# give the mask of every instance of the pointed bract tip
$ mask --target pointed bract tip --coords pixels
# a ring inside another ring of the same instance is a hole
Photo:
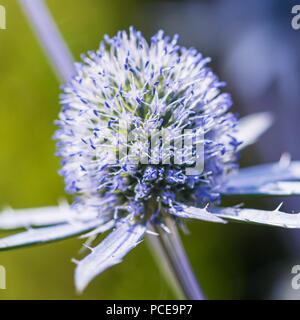
[[[280,211],[281,208],[283,204],[283,202],[281,202],[274,211],[277,212],[275,211]]]

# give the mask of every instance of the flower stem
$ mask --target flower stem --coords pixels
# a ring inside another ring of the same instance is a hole
[[[58,29],[50,13],[43,0],[19,0],[20,4],[32,27],[33,31],[34,31],[60,82],[65,82],[69,81],[74,72],[73,58]]]
[[[167,275],[171,284],[179,299],[204,300],[205,297],[200,288],[186,254],[178,233],[177,227],[172,219],[167,219],[166,223],[168,228],[170,229],[170,233],[168,233],[159,226],[154,226],[150,228],[160,236],[149,236],[148,239],[156,259],[165,275]]]

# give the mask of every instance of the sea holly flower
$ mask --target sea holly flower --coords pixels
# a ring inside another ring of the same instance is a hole
[[[75,197],[72,205],[6,212],[0,214],[0,228],[5,229],[27,228],[29,230],[0,239],[0,250],[46,242],[77,235],[88,240],[85,246],[92,251],[80,261],[76,261],[75,282],[78,291],[82,291],[92,279],[108,268],[122,261],[123,257],[141,241],[147,232],[153,235],[153,226],[161,234],[170,234],[170,223],[180,226],[185,219],[196,219],[218,223],[234,220],[294,228],[300,228],[300,215],[281,212],[279,207],[272,211],[235,207],[223,208],[221,204],[222,196],[263,194],[270,195],[300,195],[300,162],[291,162],[285,155],[279,163],[261,165],[243,169],[238,168],[239,152],[253,142],[271,125],[272,119],[268,113],[255,114],[240,120],[229,111],[232,103],[230,95],[220,90],[224,85],[207,65],[210,59],[204,57],[195,49],[182,47],[177,44],[178,37],[169,38],[160,30],[148,43],[140,32],[131,27],[129,33],[122,31],[112,38],[106,36],[98,50],[89,52],[87,56],[82,56],[82,62],[76,64],[76,72],[72,79],[64,86],[61,98],[62,110],[56,123],[59,128],[55,135],[57,142],[57,155],[61,158],[62,166],[60,173],[64,178],[67,192]],[[111,229],[114,229],[101,243],[92,248],[91,244],[96,236]],[[164,141],[161,132],[167,132]],[[199,162],[202,166],[193,169]]]

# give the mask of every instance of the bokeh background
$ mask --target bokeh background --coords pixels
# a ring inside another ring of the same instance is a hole
[[[162,27],[167,34],[180,33],[180,44],[195,47],[206,56],[212,56],[211,66],[221,79],[227,82],[227,91],[231,92],[235,103],[233,110],[242,116],[258,111],[271,110],[275,117],[274,127],[255,145],[248,148],[241,158],[241,166],[278,160],[283,152],[289,152],[296,161],[300,159],[299,137],[300,101],[300,32],[291,28],[291,8],[297,2],[284,0],[161,1],[115,0],[46,0],[48,5],[66,41],[77,60],[82,52],[96,48],[105,33],[113,35],[120,29],[127,29],[132,24],[148,38]],[[0,32],[0,207],[22,208],[54,205],[66,197],[62,178],[58,176],[59,160],[54,157],[55,143],[51,138],[55,129],[53,122],[59,111],[59,84],[21,10],[17,0],[1,0],[0,4],[5,6],[7,17],[7,29]],[[292,266],[300,263],[300,231],[284,230],[268,227],[238,224],[220,225],[194,221],[187,223],[191,234],[183,237],[183,241],[198,279],[209,299],[299,299],[300,292],[291,288]],[[76,238],[50,244],[0,253],[0,264],[7,269],[7,290],[0,290],[0,299],[173,299],[173,295],[157,267],[146,244],[141,244],[126,257],[123,263],[110,269],[94,280],[82,295],[76,295],[73,283],[74,264],[69,261],[77,254],[82,242]],[[247,207],[273,210],[282,199],[274,198],[267,200],[263,198],[257,199],[226,199],[228,205],[244,202]],[[283,211],[300,211],[300,199],[284,199]],[[1,232],[4,237],[9,233]]]

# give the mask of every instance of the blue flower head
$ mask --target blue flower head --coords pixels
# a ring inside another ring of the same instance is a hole
[[[119,263],[126,254],[139,243],[144,235],[154,225],[169,233],[166,221],[180,222],[185,217],[221,223],[231,220],[259,223],[294,228],[300,228],[300,214],[289,214],[279,211],[280,207],[272,211],[233,207],[219,207],[221,196],[234,195],[300,195],[300,162],[291,162],[286,155],[277,163],[266,164],[243,169],[238,168],[238,154],[246,146],[253,143],[271,125],[271,117],[267,112],[248,116],[238,121],[236,116],[229,112],[232,103],[229,94],[220,92],[223,84],[206,65],[211,59],[205,58],[195,49],[182,47],[177,44],[177,35],[170,39],[160,31],[147,42],[139,31],[130,28],[129,34],[123,30],[111,39],[107,35],[97,51],[93,51],[82,57],[82,62],[76,64],[76,74],[63,89],[61,100],[63,106],[57,124],[59,128],[56,133],[58,155],[62,160],[61,174],[64,178],[67,192],[75,197],[72,207],[64,206],[25,210],[22,215],[4,211],[0,216],[0,229],[9,229],[40,226],[0,240],[0,250],[38,243],[43,243],[79,234],[90,243],[97,235],[110,229],[115,228],[102,242],[93,248],[86,245],[92,252],[76,264],[75,281],[78,290],[82,291],[93,278],[114,264]]]
[[[219,81],[215,74],[206,66],[210,59],[204,57],[195,49],[182,47],[177,44],[178,35],[171,39],[161,31],[151,38],[149,45],[140,32],[131,27],[129,32],[121,31],[114,38],[105,37],[98,50],[82,57],[83,62],[76,65],[78,73],[64,89],[61,101],[63,107],[58,124],[60,128],[55,136],[58,141],[58,155],[62,157],[63,166],[60,172],[65,180],[67,192],[77,195],[76,204],[96,207],[100,216],[104,209],[117,219],[130,215],[139,220],[157,222],[163,222],[163,214],[172,211],[173,206],[180,200],[195,205],[203,205],[219,200],[220,187],[225,176],[236,167],[238,141],[233,137],[234,129],[238,119],[228,111],[232,103],[229,94],[220,92],[225,83]],[[183,143],[190,131],[203,147],[204,170],[188,176],[186,169],[194,165],[193,160],[197,159],[195,147]],[[169,158],[164,157],[163,152],[167,153],[161,137],[157,136],[163,132],[169,135]],[[180,151],[183,161],[175,161]],[[150,139],[156,134],[157,143]]]

